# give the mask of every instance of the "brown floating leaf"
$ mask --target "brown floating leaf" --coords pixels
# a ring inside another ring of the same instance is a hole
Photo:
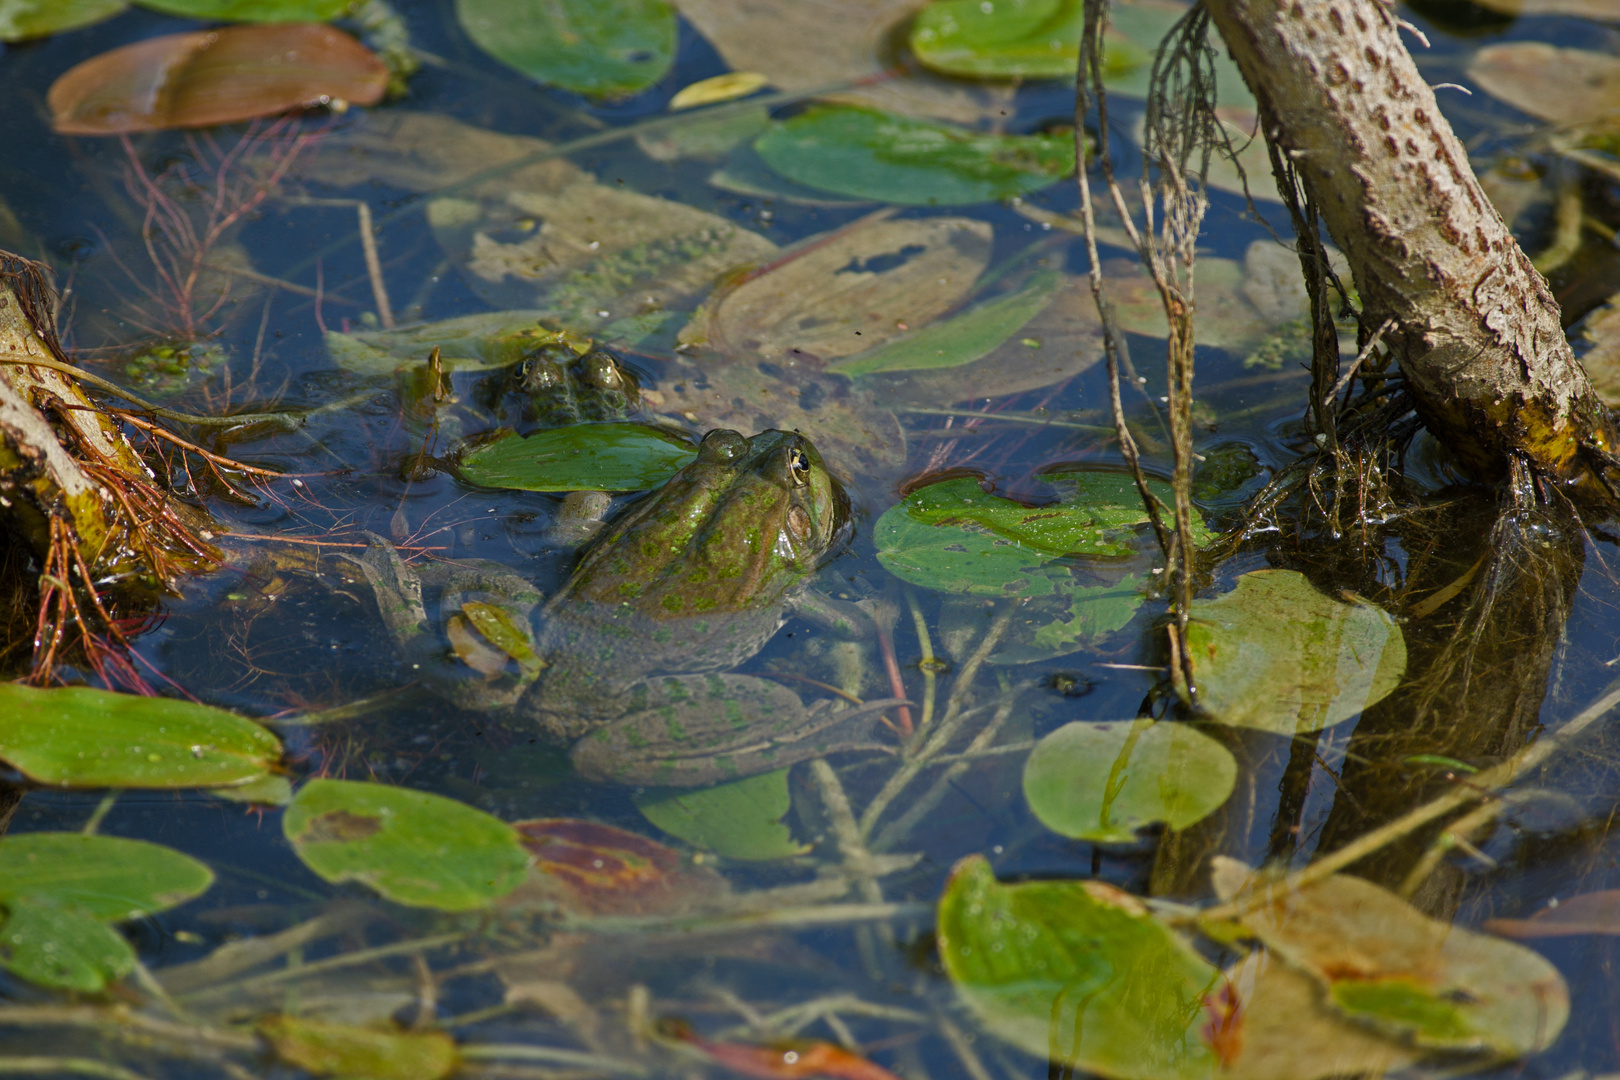
[[[1490,919],[1483,924],[1483,929],[1498,935],[1520,939],[1533,939],[1585,935],[1620,935],[1620,890],[1604,890],[1578,895],[1535,912],[1527,919]]]
[[[1530,115],[1566,128],[1612,120],[1620,111],[1620,58],[1587,50],[1557,47],[1540,42],[1519,41],[1481,48],[1467,67],[1467,74],[1484,92]]]
[[[382,61],[351,37],[323,24],[240,25],[155,38],[109,51],[73,67],[53,83],[47,98],[55,131],[66,134],[102,135],[176,128],[207,127],[341,101],[367,106],[381,101],[389,76]]]
[[[709,869],[686,866],[679,852],[635,833],[600,824],[574,819],[537,819],[513,824],[525,848],[534,856],[542,889],[523,888],[513,898],[519,903],[535,900],[535,891],[552,898],[575,912],[602,914],[620,913],[653,914],[679,912],[725,891],[723,881]]]

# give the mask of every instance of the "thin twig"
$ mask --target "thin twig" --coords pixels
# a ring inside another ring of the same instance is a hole
[[[211,416],[181,413],[158,406],[143,399],[115,384],[79,367],[23,353],[7,353],[0,356],[0,364],[44,367],[64,373],[137,405],[143,410],[164,418],[196,426],[215,427],[237,427],[250,423],[273,423],[282,425],[290,430],[303,424],[303,417],[296,413],[284,412],[247,413],[224,416]]]

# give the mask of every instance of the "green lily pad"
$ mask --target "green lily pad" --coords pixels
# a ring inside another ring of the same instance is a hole
[[[0,41],[12,42],[46,36],[92,24],[117,14],[129,7],[129,0],[0,0]]]
[[[283,832],[305,864],[328,882],[362,881],[393,902],[456,912],[484,907],[520,884],[530,861],[515,830],[501,820],[443,796],[368,782],[315,780],[303,785],[283,815]]]
[[[7,900],[5,920],[0,925],[0,966],[21,978],[40,986],[93,994],[133,970],[137,957],[127,941],[114,929],[81,910],[33,898]]]
[[[1083,22],[1082,0],[1000,0],[992,5],[979,0],[935,0],[915,16],[909,39],[910,48],[924,66],[953,77],[981,79],[1074,79]],[[1105,86],[1121,81],[1152,65],[1152,51],[1115,32],[1105,41],[1103,63]]]
[[[341,17],[357,6],[355,0],[136,0],[141,6],[169,14],[188,18],[255,23],[288,22],[324,22]]]
[[[660,485],[697,456],[690,442],[677,434],[635,423],[598,423],[543,430],[525,437],[509,436],[465,452],[459,463],[459,474],[470,482],[489,487],[538,491],[602,490],[607,491],[643,490]]]
[[[323,339],[330,359],[339,367],[362,374],[391,374],[403,366],[422,364],[433,348],[441,350],[441,365],[445,371],[497,369],[518,362],[546,331],[538,325],[542,311],[521,309],[478,313],[432,323],[390,330],[343,333],[329,330]]]
[[[171,908],[205,892],[214,879],[209,867],[181,853],[159,845],[131,839],[74,833],[41,832],[16,834],[0,841],[0,903],[9,907],[18,899],[72,908],[94,918],[109,921],[136,919]]]
[[[1140,719],[1132,722],[1069,723],[1045,736],[1027,758],[1023,778],[1024,795],[1033,813],[1045,826],[1065,836],[1099,842],[1126,843],[1136,840],[1136,830],[1159,821],[1181,829],[1211,814],[1232,794],[1237,763],[1223,745],[1185,724]]]
[[[1353,717],[1394,691],[1406,669],[1406,650],[1401,630],[1387,613],[1367,603],[1348,603],[1330,598],[1317,591],[1304,576],[1291,570],[1262,570],[1239,577],[1235,590],[1218,598],[1193,601],[1187,639],[1201,710],[1220,723],[1288,735],[1315,731]]]
[[[977,306],[949,319],[933,323],[910,335],[829,365],[830,370],[853,376],[885,372],[949,368],[971,363],[991,352],[1044,309],[1063,279],[1057,271],[1039,271],[1019,290]]]
[[[377,1030],[274,1013],[259,1020],[256,1029],[282,1061],[315,1076],[364,1077],[368,1080],[440,1080],[454,1071],[460,1062],[455,1040],[444,1031],[397,1031]]]
[[[758,861],[786,858],[806,853],[809,848],[796,842],[787,826],[780,821],[792,804],[787,782],[788,770],[784,769],[700,789],[658,789],[634,796],[635,805],[648,820],[662,830],[694,845],[732,859]]]
[[[1074,1071],[1135,1080],[1204,1080],[1217,1072],[1218,1058],[1204,1039],[1209,1024],[1204,1000],[1222,987],[1222,974],[1155,919],[1138,899],[1100,882],[1040,881],[1000,885],[983,857],[972,856],[956,864],[937,908],[939,953],[960,997],[992,1033],[1031,1054],[1072,1065]]]
[[[262,777],[281,756],[281,745],[274,735],[255,723],[224,710],[175,699],[118,694],[81,687],[40,689],[8,682],[0,685],[0,757],[39,783],[73,787],[176,788],[232,784]]]
[[[1074,165],[1073,139],[1067,135],[991,135],[862,107],[821,105],[774,126],[755,141],[754,149],[769,166],[794,182],[843,195],[910,205],[961,205],[1010,198],[1041,189],[1072,173]]]
[[[455,12],[464,30],[477,45],[504,64],[539,82],[589,96],[618,97],[636,93],[661,80],[671,67],[676,47],[676,18],[674,9],[664,0],[457,0]]]

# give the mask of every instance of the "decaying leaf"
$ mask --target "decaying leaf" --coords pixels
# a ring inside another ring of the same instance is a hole
[[[1620,114],[1620,59],[1605,53],[1573,48],[1562,48],[1541,42],[1517,41],[1484,47],[1478,51],[1468,65],[1467,74],[1484,92],[1530,115],[1565,128],[1599,124]]]
[[[75,66],[56,80],[46,95],[54,129],[62,134],[101,135],[165,129],[206,127],[343,101],[359,105],[376,105],[386,91],[389,74],[381,60],[350,36],[323,24],[273,24],[222,28],[153,38],[112,50]]]
[[[1596,892],[1578,894],[1562,901],[1553,901],[1525,919],[1496,918],[1484,921],[1483,928],[1493,934],[1524,940],[1587,935],[1620,936],[1620,890],[1601,890]]]
[[[531,881],[508,897],[503,906],[524,906],[544,897],[577,914],[611,914],[672,915],[710,906],[730,893],[723,878],[710,868],[692,865],[677,851],[640,835],[606,825],[574,819],[540,819],[515,823],[524,846],[536,859]]]
[[[366,1028],[276,1013],[259,1020],[257,1030],[283,1062],[315,1076],[364,1077],[374,1080],[441,1080],[455,1070],[460,1059],[454,1038],[442,1031],[409,1032]]]

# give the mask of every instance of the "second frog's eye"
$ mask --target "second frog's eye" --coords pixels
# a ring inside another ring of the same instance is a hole
[[[808,482],[810,467],[808,457],[800,448],[789,449],[788,456],[789,471],[793,483],[797,486],[805,486]]]

